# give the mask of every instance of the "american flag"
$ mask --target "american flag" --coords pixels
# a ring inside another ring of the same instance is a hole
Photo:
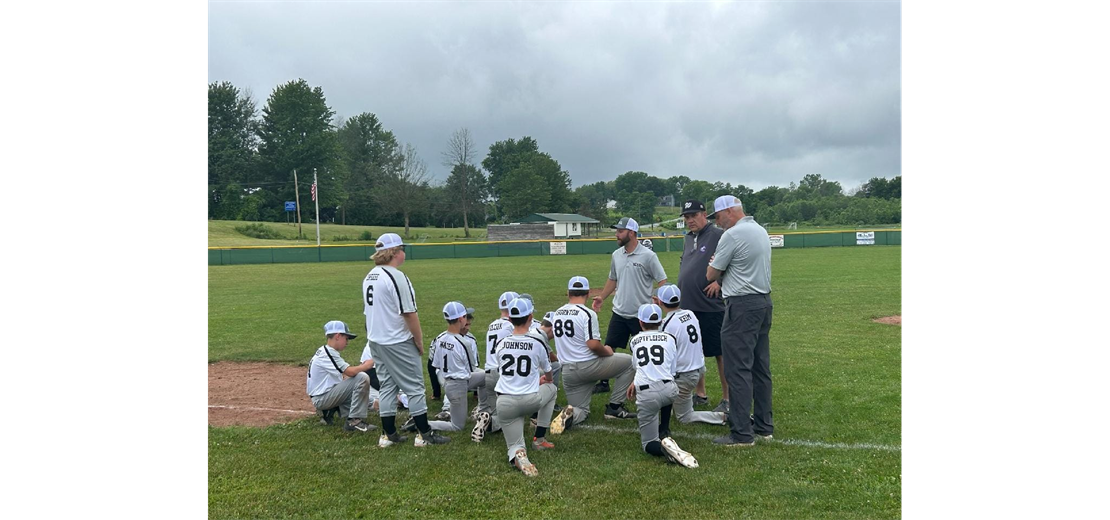
[[[314,181],[311,187],[311,197],[313,201],[316,201],[317,195],[317,184],[315,178]]]

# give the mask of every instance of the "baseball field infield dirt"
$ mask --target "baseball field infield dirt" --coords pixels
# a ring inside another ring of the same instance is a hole
[[[209,390],[208,395],[209,425],[214,426],[262,426],[291,421],[315,414],[315,410],[305,392],[306,367],[266,363],[242,363],[220,362],[208,365]]]
[[[882,317],[880,318],[872,320],[877,323],[896,325],[901,326],[901,315],[895,315],[893,316]]]

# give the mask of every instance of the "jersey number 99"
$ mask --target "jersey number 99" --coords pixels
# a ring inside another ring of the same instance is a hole
[[[661,365],[664,360],[664,348],[660,345],[654,345],[649,348],[648,347],[636,348],[636,358],[637,356],[639,366],[646,366],[649,362],[655,365]]]

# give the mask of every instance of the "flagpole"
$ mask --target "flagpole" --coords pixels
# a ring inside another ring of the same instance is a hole
[[[317,246],[320,247],[320,229],[319,206],[319,187],[317,181],[317,177],[316,168],[314,168],[314,186],[316,190],[315,202],[316,216],[316,224]]]

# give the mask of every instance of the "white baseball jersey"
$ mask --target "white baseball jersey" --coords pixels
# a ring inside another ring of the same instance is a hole
[[[446,379],[469,379],[471,374],[477,367],[477,362],[465,341],[460,335],[450,333],[445,331],[437,336],[433,341],[434,350],[431,356],[433,366],[442,371]]]
[[[310,361],[306,381],[306,391],[310,397],[319,395],[328,391],[342,380],[342,372],[349,366],[335,349],[324,345],[317,350]]]
[[[668,333],[659,331],[642,331],[632,338],[630,342],[630,348],[636,368],[634,384],[638,386],[664,380],[673,380],[675,376],[676,356],[677,349],[675,337]]]
[[[493,321],[489,326],[487,331],[486,346],[486,354],[485,369],[495,369],[499,366],[494,355],[497,342],[511,335],[513,331],[513,326],[507,317],[502,317]]]
[[[530,332],[524,335],[511,335],[499,341],[494,355],[500,375],[494,391],[500,394],[523,395],[539,392],[539,376],[552,370],[547,352],[546,343],[542,336]]]
[[[537,320],[533,319],[533,322],[530,328],[530,333],[534,333],[537,337],[545,339],[545,345],[549,354],[550,354],[551,350],[550,340],[547,335],[547,334],[543,329],[542,321]]]
[[[467,332],[463,337],[464,342],[468,347],[471,353],[471,359],[473,359],[475,363],[475,367],[477,370],[479,363],[479,357],[477,343],[475,336],[471,332]]]
[[[414,336],[406,325],[402,314],[417,312],[414,289],[406,275],[396,268],[389,266],[377,266],[368,273],[363,283],[364,311],[366,317],[368,336],[369,340],[380,345],[396,344],[409,339]]]
[[[480,358],[478,352],[476,340],[475,336],[472,333],[468,332],[460,338],[467,347],[470,353],[470,359],[474,360],[476,370],[478,368]],[[436,355],[436,341],[438,337],[432,339],[428,346],[429,358],[434,360]],[[434,364],[432,365],[437,367],[439,366]]]
[[[677,342],[676,374],[701,369],[705,364],[702,345],[700,322],[691,310],[677,310],[668,314],[662,323],[661,329],[675,337]]]
[[[369,339],[367,339],[367,343],[365,346],[360,359],[360,363],[366,362],[368,360],[373,359],[373,356],[371,348]],[[377,362],[375,362],[375,367],[377,367]]]
[[[599,321],[595,312],[591,309],[582,304],[567,304],[556,310],[552,318],[554,337],[560,363],[572,363],[592,360],[598,358],[587,346],[587,340],[601,340]]]

